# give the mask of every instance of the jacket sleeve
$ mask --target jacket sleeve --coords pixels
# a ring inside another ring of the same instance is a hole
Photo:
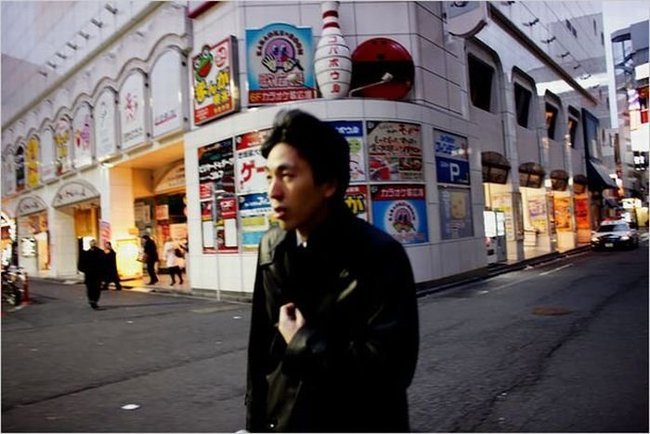
[[[377,384],[391,385],[404,390],[409,386],[414,374],[418,354],[419,336],[418,314],[414,279],[409,260],[402,246],[396,242],[387,244],[385,249],[373,255],[372,276],[368,282],[351,282],[350,285],[369,285],[365,289],[367,308],[352,314],[365,316],[352,318],[352,322],[362,321],[362,327],[358,327],[350,334],[345,329],[346,324],[336,326],[342,333],[322,328],[316,328],[308,322],[301,328],[288,345],[285,355],[285,366],[295,375],[336,375],[344,371],[351,379]]]
[[[273,327],[266,311],[266,298],[264,293],[263,278],[261,268],[258,262],[254,287],[247,364],[247,385],[245,401],[246,407],[246,429],[250,432],[262,432],[265,415],[266,386],[265,375],[265,362],[270,340],[269,332]]]

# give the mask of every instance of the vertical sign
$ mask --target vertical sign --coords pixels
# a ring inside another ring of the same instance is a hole
[[[248,97],[249,105],[273,104],[281,102],[311,99],[316,97],[316,86],[313,68],[314,58],[312,31],[310,27],[297,27],[284,23],[272,23],[262,28],[246,30],[247,75],[249,93]]]
[[[54,131],[56,175],[59,176],[69,172],[72,170],[72,162],[71,155],[72,141],[71,122],[66,118],[62,117],[56,122]]]
[[[166,134],[183,129],[183,107],[182,102],[184,98],[182,89],[183,71],[181,54],[175,50],[168,50],[158,58],[151,73],[152,121],[153,137],[160,137]]]
[[[368,121],[367,126],[369,169],[371,181],[424,181],[422,147],[421,142],[420,125],[400,122]]]
[[[369,222],[368,190],[368,185],[352,185],[347,188],[344,199],[345,203],[355,216]]]
[[[192,59],[194,104],[194,123],[198,125],[239,110],[239,96],[237,46],[235,37],[231,36],[213,46],[204,45],[200,53]]]
[[[26,177],[26,184],[28,188],[34,188],[40,184],[39,161],[40,145],[38,136],[35,135],[31,135],[27,142],[25,155]]]
[[[118,145],[117,140],[116,117],[116,96],[112,89],[107,89],[102,92],[95,105],[94,112],[94,131],[95,137],[96,157],[98,161],[103,161],[117,154]]]
[[[468,152],[467,139],[464,137],[434,129],[434,137],[437,179],[438,183],[444,183],[470,186],[470,169],[468,159]]]
[[[25,155],[25,144],[23,141],[16,149],[14,156],[15,178],[16,191],[20,192],[25,189],[26,184],[26,180]]]
[[[92,146],[92,139],[93,135],[92,128],[92,121],[90,107],[88,104],[84,103],[76,112],[74,116],[73,123],[74,164],[77,169],[91,165],[93,161]]]
[[[123,84],[119,96],[119,103],[122,149],[128,149],[139,145],[145,143],[147,138],[145,108],[145,79],[144,74],[140,71],[134,71],[126,80]]]
[[[372,212],[374,225],[388,233],[403,244],[413,244],[424,243],[428,241],[428,228],[425,197],[425,185],[387,184],[389,185],[371,185]]]

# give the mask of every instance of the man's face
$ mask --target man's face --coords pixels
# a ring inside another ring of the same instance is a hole
[[[330,181],[319,185],[315,185],[312,169],[306,160],[302,158],[295,148],[285,143],[278,143],[271,150],[267,159],[266,170],[268,182],[268,193],[273,211],[273,215],[283,229],[288,230],[297,229],[305,239],[317,225],[326,217],[328,210],[327,201],[335,193],[335,186]]]

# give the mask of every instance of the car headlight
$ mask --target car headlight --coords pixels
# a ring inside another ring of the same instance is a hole
[[[595,236],[594,235],[591,239],[592,242],[598,242],[599,240],[599,238]]]
[[[630,239],[630,236],[628,235],[622,235],[620,239],[622,241],[626,241]]]

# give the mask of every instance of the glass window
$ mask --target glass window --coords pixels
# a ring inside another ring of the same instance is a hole
[[[472,104],[476,107],[486,111],[491,111],[492,103],[491,105],[492,84],[494,73],[494,68],[470,55],[468,58],[468,63],[470,87],[470,95]]]
[[[553,104],[545,103],[545,115],[546,123],[547,135],[549,139],[555,140],[556,129],[558,109]]]
[[[515,96],[515,104],[517,117],[517,121],[520,126],[527,128],[528,126],[529,111],[532,94],[530,90],[529,90],[517,83],[516,82],[514,86]]]

